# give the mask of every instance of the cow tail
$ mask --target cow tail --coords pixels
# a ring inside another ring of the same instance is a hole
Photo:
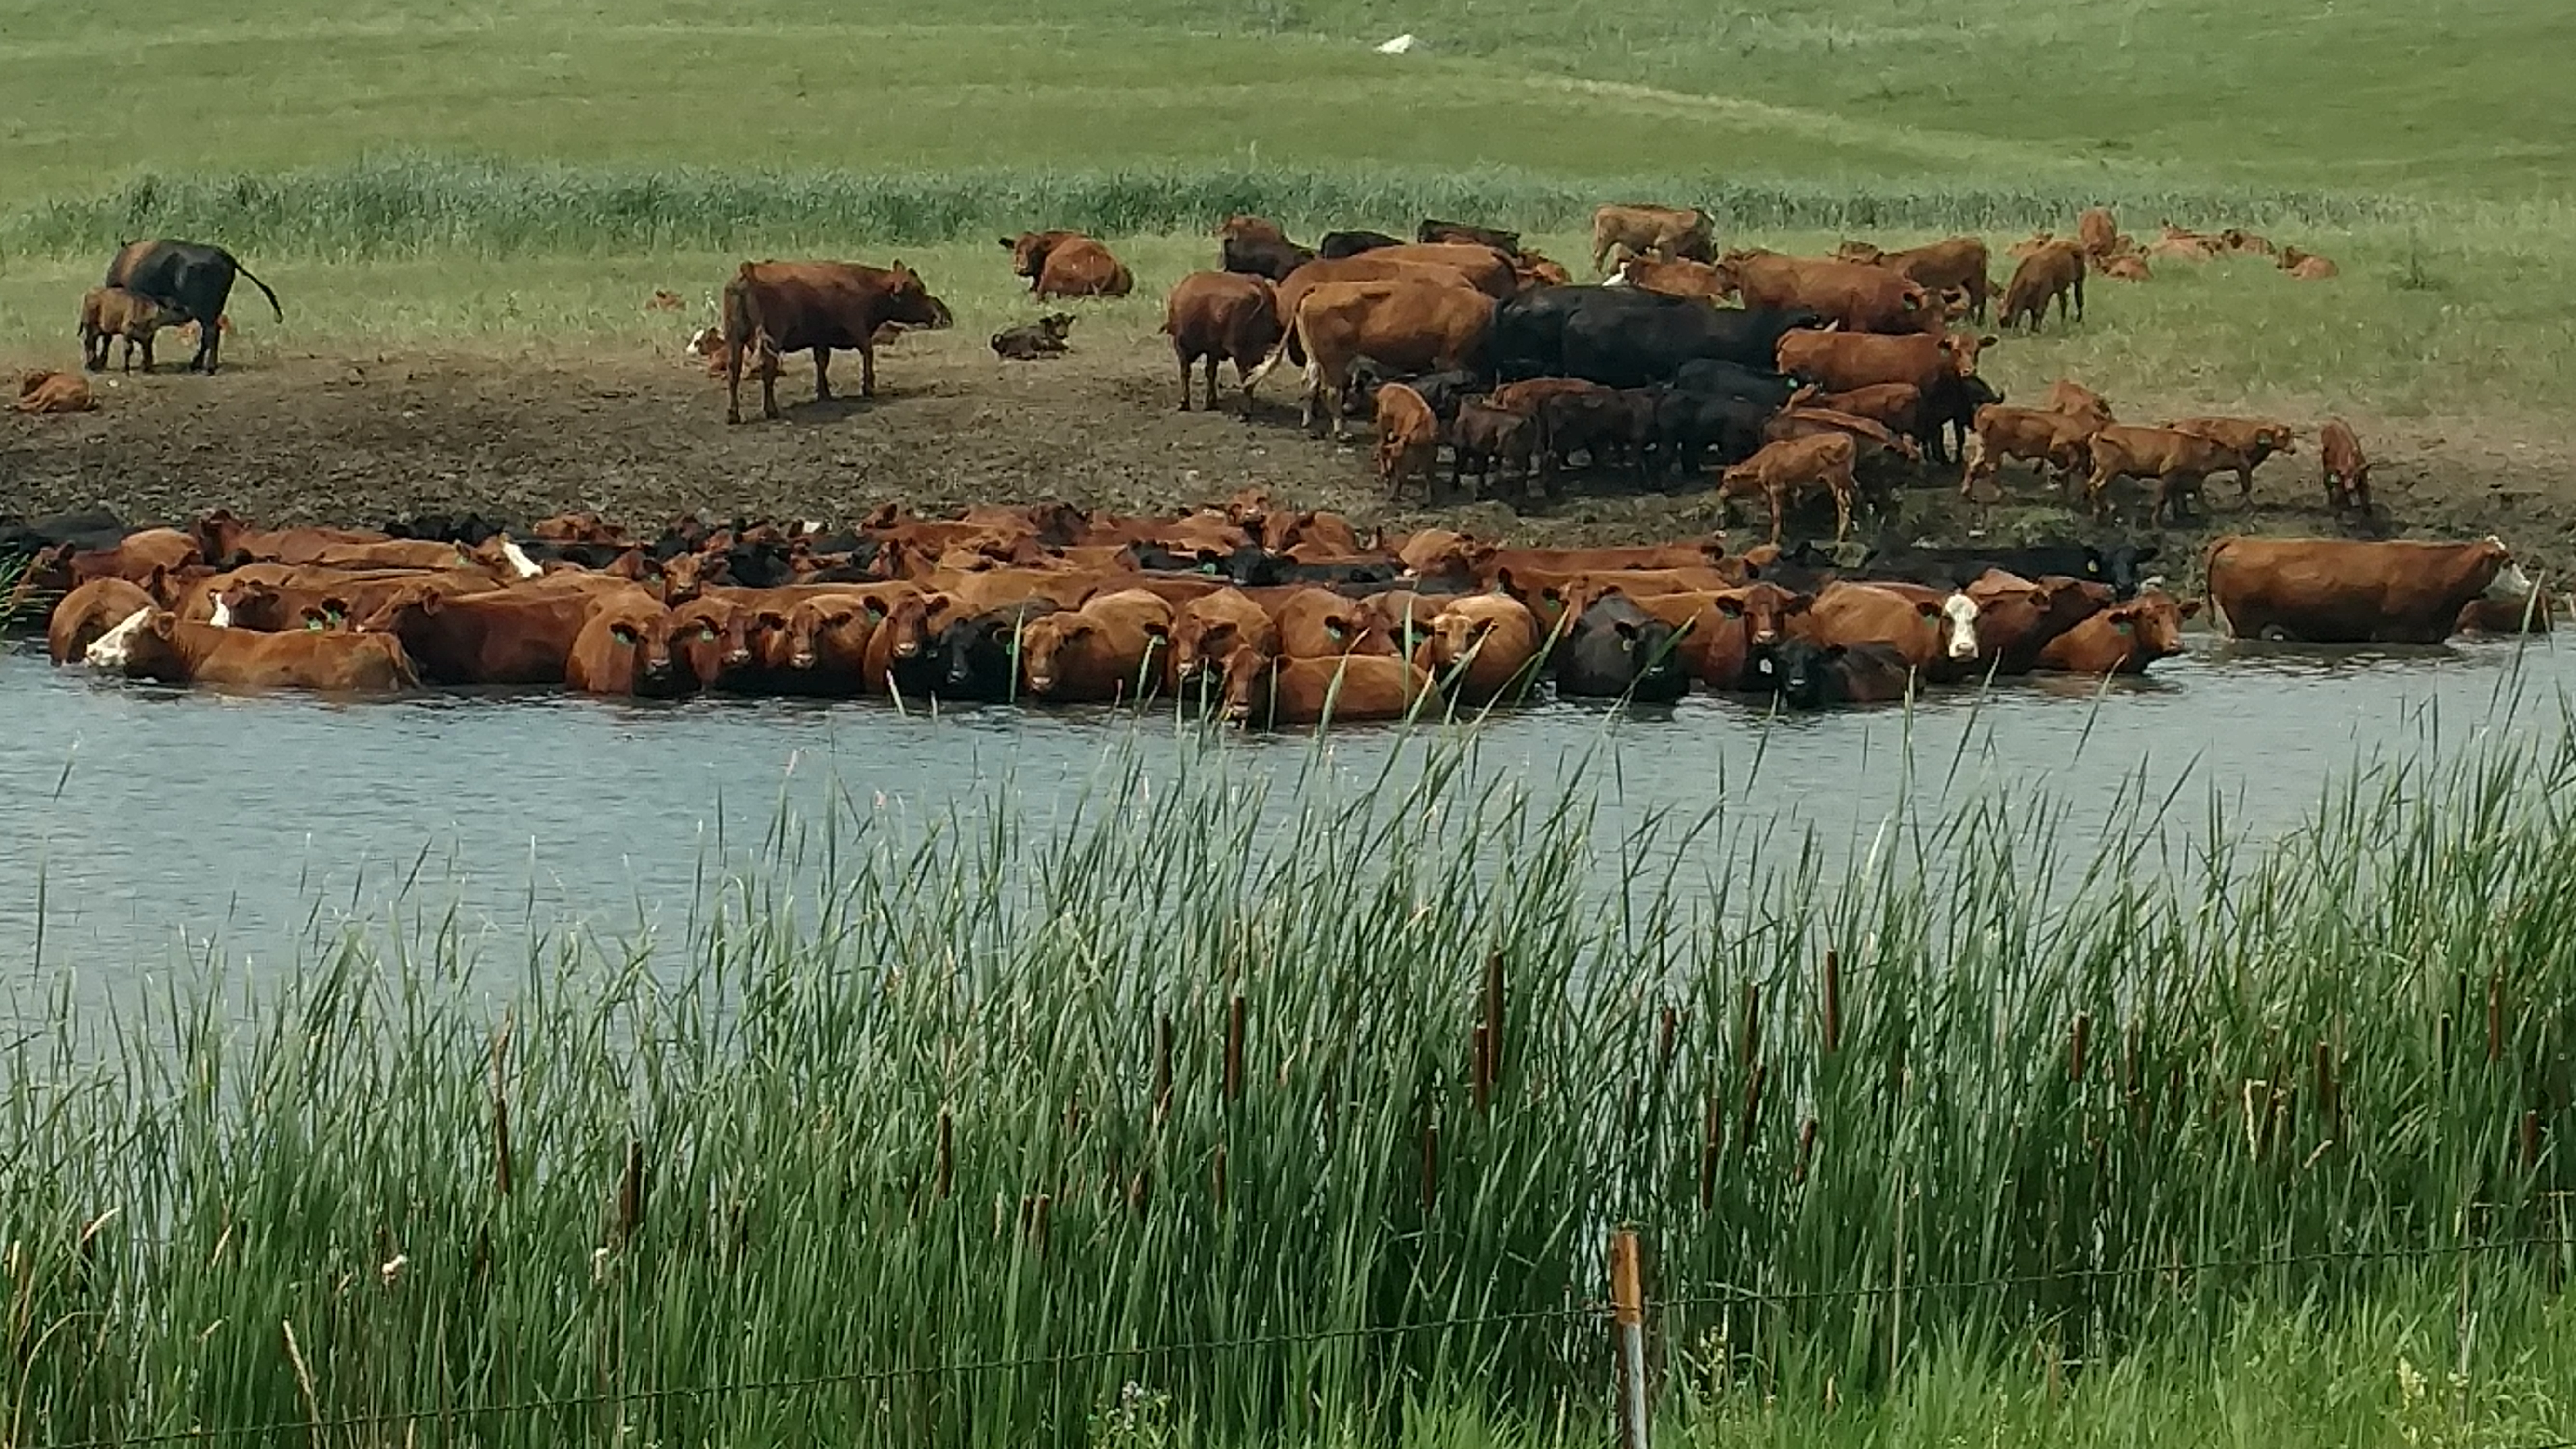
[[[242,278],[251,282],[271,303],[273,314],[278,322],[283,323],[282,307],[276,294],[266,283],[255,276],[243,265],[226,253],[227,259],[231,260],[237,274]]]
[[[752,263],[744,262],[735,278],[729,281],[721,294],[718,328],[728,353],[738,353],[741,349],[755,344],[762,331],[763,323],[758,306]]]
[[[1254,389],[1285,361],[1289,360],[1292,347],[1304,350],[1298,334],[1302,325],[1302,297],[1298,311],[1292,312],[1286,320],[1287,324],[1274,348],[1249,377],[1243,379],[1243,390],[1248,397]]]
[[[2210,621],[2223,638],[2236,638],[2235,631],[2219,601],[2212,574],[2217,556],[2229,545],[2237,540],[2237,535],[2224,535],[2210,542],[2204,549],[2202,556],[2202,591],[2210,617]]]

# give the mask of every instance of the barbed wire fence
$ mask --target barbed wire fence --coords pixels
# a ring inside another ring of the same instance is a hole
[[[1200,1357],[1468,1330],[1491,1330],[1543,1324],[1566,1328],[1587,1325],[1608,1335],[1609,1388],[1625,1449],[1644,1449],[1650,1441],[1651,1380],[1642,1345],[1668,1315],[1697,1309],[1776,1308],[1837,1302],[2034,1288],[2057,1284],[2166,1278],[2172,1282],[2307,1268],[2463,1259],[2499,1253],[2570,1253],[2576,1236],[2526,1236],[2401,1247],[2313,1251],[2156,1264],[2075,1265],[2041,1271],[1800,1289],[1719,1282],[1663,1297],[1645,1294],[1640,1244],[1634,1229],[1620,1228],[1610,1238],[1604,1297],[1550,1307],[1440,1316],[1389,1323],[1058,1350],[1042,1354],[859,1367],[821,1374],[690,1384],[623,1386],[586,1393],[328,1415],[62,1439],[18,1439],[10,1423],[0,1421],[0,1449],[146,1449],[164,1445],[310,1442],[443,1422],[548,1416],[610,1407],[804,1394],[910,1380],[964,1383],[990,1375],[1054,1372],[1110,1361]],[[2576,1424],[2554,1425],[2539,1438],[2480,1441],[2480,1449],[2576,1449]]]

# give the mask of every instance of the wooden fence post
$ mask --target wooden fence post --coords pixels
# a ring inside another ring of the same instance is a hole
[[[1648,1428],[1643,1335],[1643,1301],[1638,1238],[1633,1228],[1624,1226],[1614,1230],[1609,1243],[1609,1272],[1614,1321],[1614,1334],[1619,1370],[1617,1376],[1623,1449],[1648,1449]]]

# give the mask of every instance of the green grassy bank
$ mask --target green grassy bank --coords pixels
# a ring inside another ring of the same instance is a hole
[[[1607,1229],[1633,1221],[1650,1247],[1658,1399],[1676,1431],[1765,1439],[1815,1428],[1908,1443],[1938,1399],[2050,1434],[2071,1403],[2160,1418],[2157,1433],[2249,1411],[2275,1353],[2360,1395],[2264,1411],[2284,1433],[2371,1422],[2392,1404],[2387,1347],[2469,1380],[2439,1411],[2557,1415],[2502,1389],[2563,1368],[2576,1004],[2576,862],[2563,850],[2576,748],[2494,746],[2456,769],[2364,773],[2270,849],[2159,858],[2149,807],[2094,842],[2065,839],[2040,801],[1894,821],[1850,867],[1714,819],[1598,837],[1583,802],[1466,791],[1453,757],[1405,757],[1382,778],[1266,803],[1208,757],[1150,788],[1113,765],[1060,833],[978,805],[893,833],[862,810],[780,830],[770,873],[709,885],[672,978],[614,943],[538,941],[515,971],[438,924],[361,935],[288,979],[185,987],[112,1024],[65,1013],[10,1055],[0,1112],[16,1438],[32,1445],[318,1422],[325,1442],[1076,1443],[1134,1381],[1193,1443],[1303,1442],[1423,1432],[1445,1412],[1551,1442],[1585,1437],[1607,1403],[1599,1310]],[[1719,867],[1676,866],[1682,840],[1715,841]]]

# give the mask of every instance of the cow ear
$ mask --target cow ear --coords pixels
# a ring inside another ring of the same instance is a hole
[[[755,622],[761,627],[773,630],[784,629],[788,623],[787,616],[773,609],[762,609],[755,616]]]
[[[1847,656],[1848,648],[1845,644],[1839,643],[1827,645],[1823,652],[1829,660],[1838,660]]]
[[[1006,251],[1016,249],[1016,242],[1010,238],[1001,238],[999,241],[999,246]]]
[[[435,616],[445,609],[445,595],[435,591],[425,591],[417,596],[416,602],[424,615]]]
[[[2001,339],[1997,335],[1987,334],[1979,337],[1978,344],[1980,348],[1998,346]]]
[[[1168,626],[1158,623],[1147,623],[1142,630],[1149,639],[1160,644],[1169,644],[1171,631]]]
[[[1925,619],[1938,619],[1942,613],[1942,604],[1938,601],[1921,601],[1916,606],[1916,612]]]
[[[2194,598],[2181,603],[2179,607],[2180,618],[2189,619],[2198,615],[2202,607],[2202,599]]]
[[[178,619],[177,615],[168,611],[157,610],[147,619],[146,630],[163,639],[168,639],[174,634]]]

